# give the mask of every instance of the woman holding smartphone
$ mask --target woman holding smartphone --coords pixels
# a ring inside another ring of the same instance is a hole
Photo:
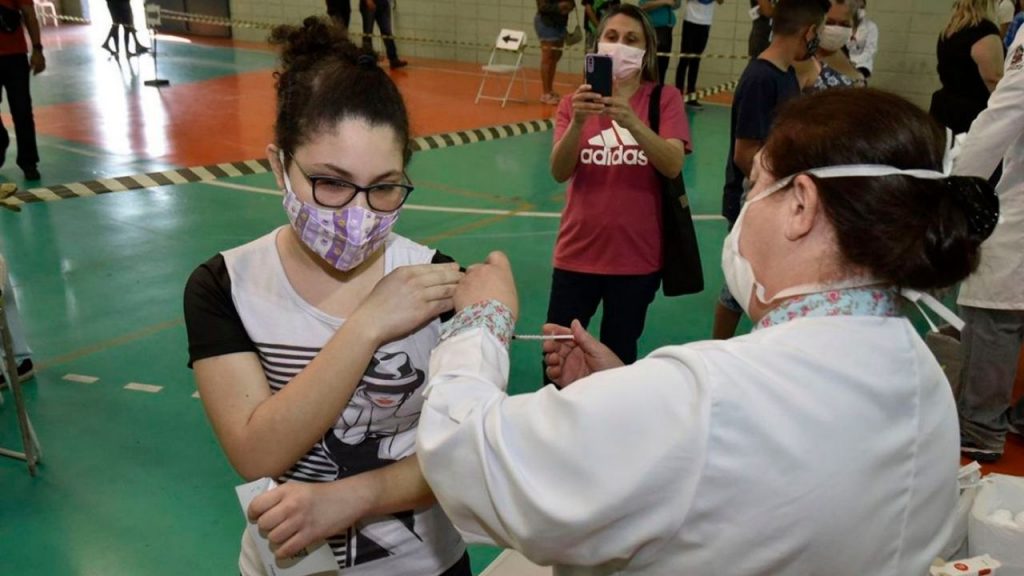
[[[661,176],[673,178],[683,169],[684,153],[691,151],[690,133],[680,91],[672,86],[658,87],[655,32],[640,8],[627,4],[612,8],[597,28],[597,53],[612,59],[612,95],[602,96],[586,83],[562,100],[558,109],[551,160],[552,175],[558,182],[570,181],[554,253],[554,270],[547,322],[568,326],[574,319],[586,326],[600,303],[604,305],[600,339],[628,363],[637,357],[637,341],[643,330],[646,312],[659,286],[662,255]],[[648,117],[652,96],[660,96],[660,126],[657,134],[650,129]]]

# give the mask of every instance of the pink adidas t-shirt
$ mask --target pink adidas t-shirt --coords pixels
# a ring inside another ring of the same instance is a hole
[[[578,162],[567,190],[567,199],[554,251],[554,266],[559,269],[592,274],[629,275],[650,274],[662,268],[662,247],[661,185],[654,168],[632,134],[605,116],[591,116],[583,126]],[[667,139],[677,139],[683,142],[687,153],[692,150],[690,132],[680,92],[674,87],[664,86],[661,98],[660,137]],[[654,84],[645,81],[629,101],[638,117],[648,124],[648,107]],[[572,119],[571,95],[562,99],[558,110],[554,136],[555,143],[562,137]]]

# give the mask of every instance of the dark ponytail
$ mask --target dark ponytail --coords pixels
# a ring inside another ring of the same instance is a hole
[[[323,129],[329,129],[343,120],[352,118],[361,119],[374,126],[388,126],[394,129],[407,163],[410,154],[408,114],[401,95],[389,75],[376,64],[376,54],[360,49],[349,40],[345,31],[324,19],[310,16],[300,26],[284,25],[274,27],[268,41],[280,48],[280,68],[275,74],[277,97],[277,112],[275,124],[275,143],[289,154]]]
[[[841,256],[850,264],[870,270],[877,278],[901,287],[930,290],[948,287],[967,277],[978,266],[980,245],[991,232],[998,214],[998,202],[989,184],[979,178],[953,177],[942,179],[923,179],[906,176],[819,178],[812,176],[818,188],[825,213],[834,227]],[[882,164],[904,169],[942,170],[945,147],[945,132],[922,110],[897,95],[871,89],[833,90],[792,101],[780,110],[762,153],[767,168],[779,178],[820,167],[855,164]]]

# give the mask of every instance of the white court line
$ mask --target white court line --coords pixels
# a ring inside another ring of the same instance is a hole
[[[42,147],[57,148],[69,152],[85,156],[96,158],[109,158],[112,154],[109,152],[94,152],[85,150],[60,144],[47,143],[40,146]]]
[[[407,204],[403,206],[403,210],[423,211],[449,213],[488,215],[501,215],[523,217],[550,218],[561,218],[561,212],[516,211],[510,210],[474,208],[448,207],[422,205],[414,204]],[[245,191],[278,196],[283,194],[278,190],[226,182],[209,181],[202,184]],[[721,215],[694,214],[692,218],[696,221],[710,221],[725,220]]]
[[[61,378],[67,382],[68,381],[89,384],[93,383],[99,380],[99,378],[91,376],[75,374],[67,374]]]
[[[163,387],[162,386],[152,385],[132,382],[123,387],[124,389],[129,390],[145,392],[152,393],[157,393],[161,391]]]

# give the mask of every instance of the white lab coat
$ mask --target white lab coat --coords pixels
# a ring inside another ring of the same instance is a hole
[[[954,174],[988,178],[1003,160],[1003,175],[996,189],[1000,202],[1000,221],[992,235],[981,246],[981,260],[978,270],[962,283],[958,303],[962,305],[991,309],[1024,310],[1024,35],[1022,26],[1011,45],[1004,68],[1004,75],[989,99],[988,106],[974,121],[962,145],[962,150],[954,165]]]
[[[864,18],[858,27],[856,32],[847,43],[847,47],[851,63],[857,68],[866,68],[869,72],[873,72],[873,62],[878,49],[879,32],[878,27],[871,19]]]
[[[633,365],[594,374],[559,392],[551,385],[535,393],[508,397],[503,391],[509,371],[507,351],[490,332],[475,328],[443,342],[433,353],[426,401],[419,425],[417,454],[424,474],[451,520],[469,542],[484,542],[517,549],[535,563],[556,565],[555,574],[730,575],[923,575],[948,538],[957,497],[958,427],[953,397],[940,368],[907,319],[873,317],[802,318],[735,339],[661,348]]]

